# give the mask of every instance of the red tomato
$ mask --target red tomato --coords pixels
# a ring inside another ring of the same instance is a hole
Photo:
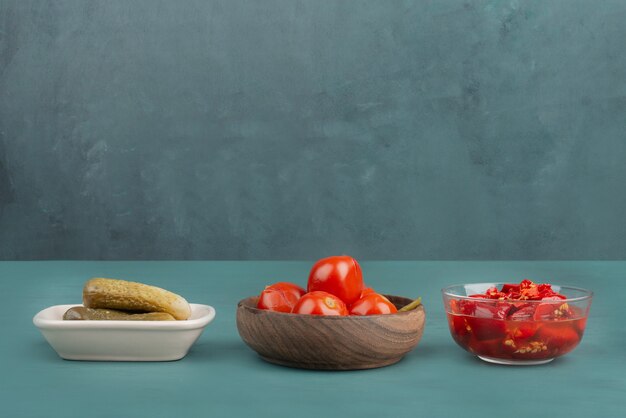
[[[344,302],[336,296],[326,292],[320,291],[313,291],[302,296],[293,309],[292,313],[300,314],[319,315],[328,315],[345,316],[349,314],[348,310]]]
[[[385,297],[377,293],[369,293],[355,302],[351,307],[350,312],[351,315],[374,315],[396,313],[398,309]]]
[[[256,308],[289,313],[293,308],[301,297],[306,293],[304,289],[294,284],[286,282],[279,282],[266,287],[261,293]]]
[[[367,286],[364,283],[364,288],[361,293],[360,298],[362,298],[366,295],[373,293],[377,293],[376,292],[373,288],[369,287],[365,287]]]
[[[307,292],[322,291],[330,293],[338,297],[347,304],[351,304],[360,298],[363,287],[363,280],[360,266],[355,259],[349,256],[333,256],[316,261],[309,275]]]

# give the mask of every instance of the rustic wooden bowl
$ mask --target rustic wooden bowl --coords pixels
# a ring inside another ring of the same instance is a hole
[[[256,309],[258,297],[250,297],[240,301],[237,308],[237,325],[239,333],[244,342],[261,356],[266,361],[285,366],[310,369],[337,370],[351,370],[376,368],[390,365],[397,362],[417,345],[422,336],[425,323],[425,312],[423,306],[411,311],[385,315],[361,316],[321,316],[292,314]],[[386,296],[399,308],[409,303],[410,299],[394,296]]]

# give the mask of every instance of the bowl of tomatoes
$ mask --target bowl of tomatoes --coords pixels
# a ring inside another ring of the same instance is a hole
[[[488,362],[507,365],[534,365],[547,363],[572,351],[580,342],[584,333],[593,295],[591,291],[574,287],[535,283],[529,280],[524,280],[520,283],[488,283],[466,284],[450,286],[442,290],[444,305],[446,311],[450,332],[455,342],[465,350]]]
[[[267,286],[259,295],[246,298],[239,302],[237,308],[237,327],[242,340],[263,359],[271,363],[298,368],[326,370],[349,370],[368,369],[386,366],[396,363],[417,346],[422,336],[425,323],[425,311],[419,300],[396,296],[380,294],[363,283],[361,268],[354,258],[347,256],[334,256],[317,261],[311,270],[306,288],[287,282],[280,282]]]

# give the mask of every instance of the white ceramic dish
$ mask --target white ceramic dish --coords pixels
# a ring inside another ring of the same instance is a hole
[[[111,361],[169,361],[183,358],[205,328],[215,318],[215,309],[209,305],[190,304],[192,311],[190,319],[182,321],[98,321],[62,320],[63,314],[70,308],[81,304],[51,306],[34,315],[33,322],[60,357],[70,360]]]

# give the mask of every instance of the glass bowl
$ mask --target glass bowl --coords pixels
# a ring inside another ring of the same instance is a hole
[[[547,363],[573,350],[581,341],[585,328],[593,294],[591,291],[575,287],[552,285],[552,289],[566,297],[566,299],[537,301],[525,300],[501,300],[474,298],[467,296],[483,293],[490,287],[502,288],[503,283],[479,283],[449,286],[441,290],[451,335],[456,343],[467,351],[488,362],[507,365],[534,365]]]

